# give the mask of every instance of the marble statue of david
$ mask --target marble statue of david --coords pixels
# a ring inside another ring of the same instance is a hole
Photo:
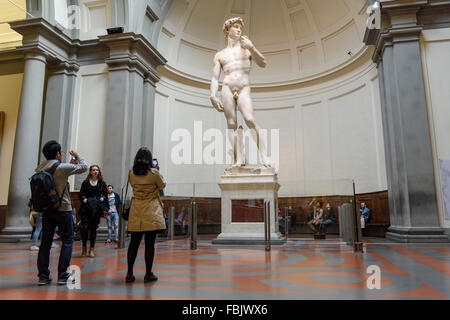
[[[215,54],[214,60],[213,75],[210,88],[211,94],[210,99],[215,109],[220,112],[224,112],[226,118],[228,131],[229,147],[227,153],[233,161],[232,167],[240,167],[246,164],[244,148],[239,146],[237,122],[237,110],[240,111],[246,124],[252,133],[252,137],[256,143],[261,164],[266,167],[274,167],[267,157],[265,142],[260,137],[260,128],[256,122],[253,113],[253,107],[250,95],[250,86],[249,75],[253,59],[257,65],[264,68],[267,64],[265,58],[255,47],[248,37],[242,35],[242,30],[245,25],[241,17],[236,17],[226,20],[223,26],[223,30],[228,46]],[[216,96],[219,86],[219,78],[222,69],[225,75],[221,92],[221,100]]]

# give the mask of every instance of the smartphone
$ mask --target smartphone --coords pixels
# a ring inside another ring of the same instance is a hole
[[[157,159],[153,159],[152,163],[154,168],[156,168],[158,166],[158,162]]]

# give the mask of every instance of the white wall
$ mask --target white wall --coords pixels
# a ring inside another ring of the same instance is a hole
[[[438,201],[439,215],[441,226],[446,228],[450,228],[450,217],[445,215],[444,198],[443,190],[445,185],[440,174],[440,160],[450,160],[450,146],[449,142],[450,132],[450,74],[448,71],[450,67],[449,55],[450,51],[450,27],[445,29],[425,30],[422,32],[421,43],[421,48],[424,77],[428,111],[428,116],[431,134],[436,185]],[[450,195],[446,194],[447,199],[450,199]],[[446,211],[450,211],[449,207]]]
[[[355,179],[357,193],[381,191],[387,188],[377,70],[367,54],[360,66],[339,76],[331,77],[313,85],[304,84],[290,87],[281,91],[274,88],[266,89],[259,88],[257,92],[252,93],[256,120],[262,128],[268,129],[275,128],[280,130],[280,160],[279,179],[281,186],[279,196],[288,196],[348,194],[352,191],[351,180]],[[208,193],[216,196],[220,194],[216,187],[225,165],[175,165],[170,158],[171,150],[178,143],[170,140],[172,132],[178,128],[185,128],[193,135],[194,121],[203,121],[203,130],[214,127],[224,130],[226,126],[224,114],[215,111],[210,104],[208,89],[186,85],[178,78],[169,77],[170,73],[166,70],[157,86],[155,109],[154,154],[159,158],[162,171],[169,184],[183,183],[188,190],[188,184],[198,183],[211,189]]]
[[[77,76],[74,110],[71,125],[71,133],[69,149],[74,149],[80,153],[86,160],[89,165],[97,164],[103,167],[103,152],[105,125],[107,99],[108,81],[108,68],[106,64],[96,64],[98,65],[81,66]],[[71,183],[72,188],[79,185],[72,180]],[[84,179],[85,175],[77,178]]]

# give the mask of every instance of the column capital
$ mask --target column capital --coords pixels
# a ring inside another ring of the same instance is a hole
[[[375,50],[371,60],[378,64],[382,58],[386,47],[391,47],[397,43],[414,42],[419,41],[421,32],[424,28],[424,26],[420,24],[417,16],[419,11],[424,7],[428,5],[428,0],[381,0],[381,29],[375,42]]]
[[[41,52],[45,54],[48,61],[55,59],[56,60],[65,60],[70,59],[71,49],[73,47],[72,40],[62,31],[43,18],[35,18],[31,19],[27,19],[10,22],[9,24],[12,29],[23,36],[22,47],[18,48],[17,51],[26,53],[31,51],[34,52]]]
[[[368,10],[367,14],[369,14],[367,23],[375,19],[378,23],[378,27],[374,29],[372,24],[367,26],[364,40],[367,45],[375,45],[375,50],[372,58],[374,62],[378,64],[387,46],[391,46],[397,43],[416,42],[420,40],[420,35],[423,30],[428,27],[442,27],[447,26],[448,19],[443,18],[450,8],[450,4],[448,0],[379,0],[380,5],[377,13],[375,16]],[[438,16],[440,18],[432,18]]]
[[[37,49],[32,49],[24,51],[24,60],[35,60],[45,63],[43,64],[47,64],[49,57],[45,52],[36,48]]]

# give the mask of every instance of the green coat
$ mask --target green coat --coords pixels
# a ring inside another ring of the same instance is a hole
[[[164,189],[165,185],[163,178],[156,169],[151,169],[146,176],[138,176],[131,172],[130,177],[130,181],[133,191],[128,223],[128,232],[140,232],[162,230],[166,229],[163,211],[163,204],[160,198],[160,190]]]

